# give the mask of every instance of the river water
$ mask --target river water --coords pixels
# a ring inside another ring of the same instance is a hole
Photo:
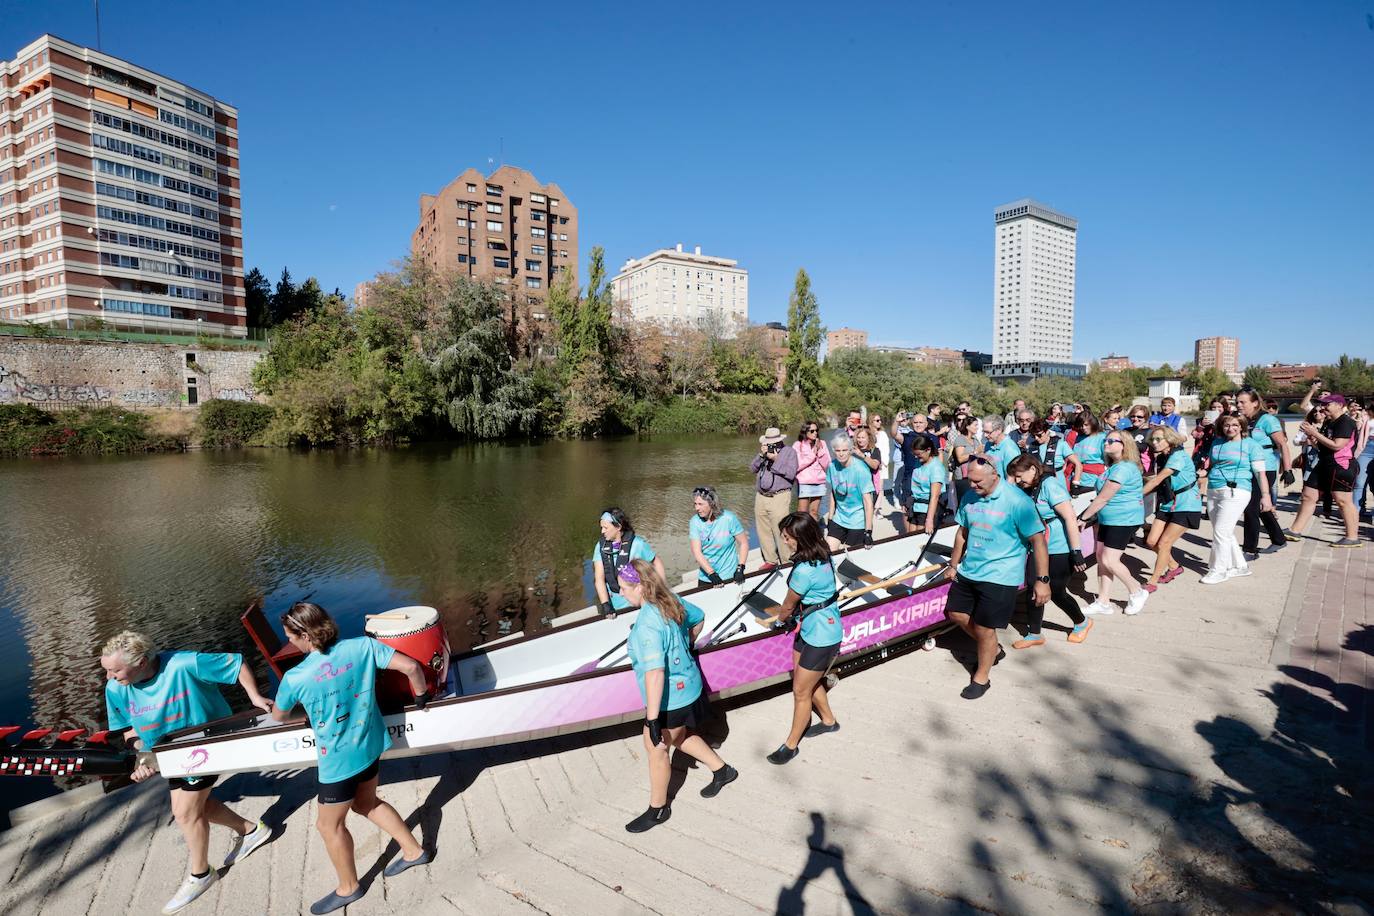
[[[259,661],[238,619],[252,599],[264,595],[269,620],[306,595],[332,612],[346,635],[361,633],[362,615],[412,603],[438,607],[456,649],[548,623],[548,618],[591,604],[590,555],[597,538],[599,512],[619,504],[663,558],[673,581],[693,567],[687,535],[694,485],[711,485],[750,528],[754,482],[747,465],[757,451],[756,438],[695,436],[504,445],[424,446],[384,451],[312,452],[257,450],[111,458],[0,461],[0,724],[99,728],[104,720],[99,647],[125,627],[145,630],[167,648],[240,651]],[[53,791],[46,779],[0,780],[0,812]],[[242,693],[233,686],[225,691],[238,706]]]

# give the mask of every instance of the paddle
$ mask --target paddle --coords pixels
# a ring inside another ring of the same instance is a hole
[[[914,573],[907,574],[894,578],[899,573],[905,569],[919,564],[932,545],[940,529],[936,528],[930,535],[920,551],[915,558],[905,563],[886,578],[886,582],[880,582],[871,587],[849,593],[840,601],[845,601],[889,585],[895,584],[929,571],[929,569]],[[864,581],[871,581],[866,576]]]
[[[737,604],[726,617],[727,622],[713,629],[704,643],[704,647],[709,647],[718,641],[717,633],[722,639],[730,628],[748,609],[748,601],[766,585],[771,581],[778,571],[776,566],[747,594],[742,597]]]
[[[943,568],[945,564],[941,563],[926,566],[909,573],[902,573],[849,592],[841,594],[837,600],[842,603],[871,592],[882,589],[937,570]]]

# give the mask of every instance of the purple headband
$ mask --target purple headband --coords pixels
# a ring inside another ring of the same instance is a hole
[[[617,577],[628,583],[635,584],[639,584],[641,580],[640,576],[636,569],[630,564],[626,564],[617,570]]]

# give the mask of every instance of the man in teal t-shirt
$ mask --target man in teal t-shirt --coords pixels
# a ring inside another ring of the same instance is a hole
[[[130,744],[148,751],[167,733],[198,726],[232,714],[218,687],[239,682],[254,706],[267,712],[272,704],[260,694],[254,675],[238,653],[157,652],[146,634],[126,630],[105,643],[100,658],[107,678],[105,697],[110,730],[122,730]],[[218,878],[207,862],[210,823],[228,826],[236,833],[225,865],[233,865],[270,840],[272,831],[260,821],[256,824],[239,817],[209,791],[219,777],[192,775],[168,778],[173,813],[187,843],[190,873],[163,911],[175,913],[202,895]],[[130,777],[140,783],[156,773],[150,765],[139,765]]]
[[[993,462],[1000,477],[1005,480],[1007,476],[1007,466],[1022,453],[1021,449],[1006,432],[1003,419],[996,416],[988,416],[983,419],[984,434],[987,440],[986,457]]]
[[[853,459],[851,445],[847,437],[838,436],[831,445],[834,459],[826,470],[826,479],[832,495],[832,507],[826,530],[827,537],[832,543],[832,550],[841,547],[866,547],[872,544],[874,493],[871,470],[865,464]]]
[[[963,497],[955,517],[958,528],[945,577],[951,581],[947,597],[946,615],[976,641],[978,660],[976,671],[960,695],[967,699],[979,699],[990,687],[990,672],[999,652],[996,631],[1008,626],[1024,576],[1028,549],[1034,553],[1034,602],[1040,606],[1050,599],[1049,559],[1044,528],[1033,500],[1013,484],[1001,480],[994,465],[985,458],[973,461],[967,473],[972,489]]]

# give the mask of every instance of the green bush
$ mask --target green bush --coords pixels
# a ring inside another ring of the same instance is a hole
[[[42,457],[72,455],[114,454],[183,449],[187,443],[179,437],[153,432],[148,415],[111,407],[71,410],[51,414],[32,405],[0,405],[0,457]]]
[[[240,448],[265,444],[264,435],[276,412],[271,406],[265,404],[217,399],[212,399],[201,405],[196,422],[196,437],[202,446],[208,448]]]
[[[653,412],[646,429],[653,433],[709,433],[738,434],[760,432],[770,426],[777,426],[785,430],[799,427],[809,414],[801,398],[776,395],[727,394],[697,399],[676,399],[663,403]]]

